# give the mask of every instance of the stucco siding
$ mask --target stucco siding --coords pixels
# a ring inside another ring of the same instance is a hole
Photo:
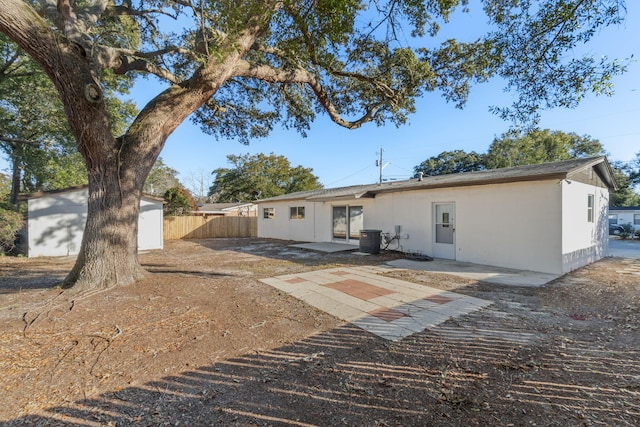
[[[384,233],[389,233],[391,237],[395,235],[395,226],[400,226],[399,240],[394,241],[389,245],[389,249],[411,253],[416,252],[427,254],[432,254],[431,229],[432,216],[430,202],[433,197],[430,192],[411,191],[400,193],[389,193],[376,196],[375,209],[371,209],[364,222],[371,221],[367,228],[380,229]],[[432,193],[441,193],[441,190],[436,190]]]
[[[456,230],[457,260],[467,262],[552,273],[559,273],[561,269],[560,255],[561,251],[561,225],[558,219],[562,216],[560,200],[562,192],[556,181],[543,181],[483,186],[479,188],[469,188],[462,190],[456,194],[457,225]]]
[[[260,203],[258,213],[258,237],[310,242],[315,240],[315,229],[314,224],[316,219],[315,214],[315,205],[313,202],[301,201],[287,201],[263,204]],[[305,214],[303,219],[290,219],[290,207],[304,207]],[[273,209],[273,215],[265,219],[264,213],[265,209]]]
[[[562,185],[563,194],[562,203],[563,214],[562,219],[562,272],[565,273],[595,261],[606,255],[608,251],[608,190],[574,181],[563,180]],[[593,207],[588,207],[589,195],[593,195]]]
[[[409,252],[419,252],[434,255],[434,235],[433,206],[437,203],[455,203],[455,259],[460,261],[555,273],[561,273],[561,225],[558,220],[561,216],[561,190],[556,181],[547,181],[493,185],[384,194],[376,196],[375,205],[364,217],[369,226],[393,234],[395,225],[401,225],[400,241],[391,243],[389,248]]]
[[[28,214],[27,225],[28,257],[47,256],[64,256],[75,255],[79,253],[87,216],[88,189],[87,188],[48,194],[28,200]],[[163,247],[162,223],[163,219],[162,202],[147,198],[142,196],[138,230],[138,246],[140,250],[159,249]]]
[[[65,256],[79,253],[82,238],[82,234],[86,221],[87,210],[86,205],[86,192],[79,190],[71,192],[54,194],[50,196],[32,199],[28,199],[28,257],[47,256]]]
[[[556,179],[552,181],[528,182],[378,194],[374,199],[358,199],[347,201],[305,203],[293,201],[261,203],[258,224],[258,236],[287,240],[306,241],[332,241],[332,206],[357,205],[364,206],[364,229],[378,229],[391,236],[395,236],[395,226],[400,226],[399,239],[393,241],[387,249],[413,253],[434,254],[434,204],[439,203],[453,203],[455,207],[455,259],[460,261],[559,274],[563,272],[562,255],[562,188]],[[305,205],[306,215],[304,220],[289,220],[289,207],[294,205]],[[272,219],[263,219],[263,208],[273,208],[275,213]]]
[[[260,207],[275,206],[276,219],[259,223],[258,236],[319,242],[334,241],[332,233],[332,210],[334,206],[356,205],[364,207],[363,228],[381,230],[384,236],[394,237],[387,249],[421,253],[460,261],[556,274],[561,274],[592,262],[608,254],[607,218],[608,190],[614,185],[610,167],[604,156],[536,165],[427,177],[397,182],[332,188],[283,196],[261,202]],[[313,227],[303,227],[300,231],[288,223],[286,217],[278,219],[277,209],[287,211],[289,202],[296,199],[315,200]],[[593,205],[587,214],[587,202],[591,193]]]

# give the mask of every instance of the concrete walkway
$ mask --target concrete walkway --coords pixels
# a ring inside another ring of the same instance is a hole
[[[290,247],[308,250],[327,253],[343,252],[348,251],[354,251],[359,249],[358,245],[345,244],[332,242],[314,242],[310,243],[306,243],[294,244],[288,246]]]
[[[559,275],[538,272],[519,270],[461,262],[457,261],[441,259],[435,259],[432,261],[415,261],[404,259],[399,259],[387,262],[388,265],[398,268],[401,268],[439,273],[444,273],[469,279],[503,285],[530,287],[539,287],[559,277]]]
[[[263,279],[261,281],[285,292],[321,310],[379,336],[394,341],[435,326],[451,318],[467,314],[491,305],[489,301],[383,276],[379,274],[393,269],[386,267],[364,267],[328,269]]]
[[[435,259],[431,261],[415,261],[407,259],[398,259],[386,264],[398,268],[444,273],[475,280],[504,285],[535,287],[541,286],[559,277],[558,275],[490,266],[474,264],[442,259]],[[288,246],[295,248],[327,253],[350,251],[358,252],[359,246],[332,242],[313,242],[309,243],[293,244]]]

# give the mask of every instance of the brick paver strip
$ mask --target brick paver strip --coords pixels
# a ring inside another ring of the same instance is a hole
[[[345,271],[334,271],[330,273],[338,276],[342,276],[352,274],[352,273]]]
[[[290,284],[295,284],[305,282],[308,280],[302,278],[296,277],[291,279],[285,280],[285,281]]]
[[[424,300],[425,300],[439,304],[445,304],[449,302],[453,301],[453,299],[438,295],[434,295],[424,298]]]
[[[384,308],[370,312],[369,314],[387,322],[390,322],[401,318],[407,315],[397,310],[391,309],[387,309]]]
[[[322,286],[334,289],[356,298],[369,301],[374,298],[394,293],[396,292],[387,289],[355,280],[350,279],[336,282],[322,285]]]

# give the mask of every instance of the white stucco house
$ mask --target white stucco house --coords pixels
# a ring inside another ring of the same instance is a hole
[[[88,186],[81,186],[67,189],[30,194],[24,197],[28,203],[27,236],[28,245],[27,251],[28,257],[47,256],[61,256],[78,255],[87,217]],[[138,243],[138,250],[163,249],[163,199],[143,194],[140,204]]]
[[[632,206],[630,207],[610,207],[609,212],[609,223],[610,227],[615,226],[619,226],[629,224],[635,232],[636,231],[640,230],[640,206]]]
[[[604,156],[553,163],[419,178],[378,184],[353,186],[294,193],[258,201],[258,237],[309,242],[334,242],[358,244],[361,230],[380,230],[384,240],[392,240],[389,249],[466,262],[556,274],[562,274],[598,260],[608,254],[608,212],[609,190],[615,188],[611,167]]]

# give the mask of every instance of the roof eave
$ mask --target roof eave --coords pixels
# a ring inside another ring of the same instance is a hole
[[[553,173],[532,176],[493,178],[474,181],[447,182],[437,183],[430,183],[426,182],[422,185],[417,185],[410,187],[388,188],[370,191],[373,195],[382,193],[408,191],[413,191],[427,189],[434,189],[458,187],[464,187],[486,185],[534,181],[560,179],[566,178],[568,172],[557,172]]]

